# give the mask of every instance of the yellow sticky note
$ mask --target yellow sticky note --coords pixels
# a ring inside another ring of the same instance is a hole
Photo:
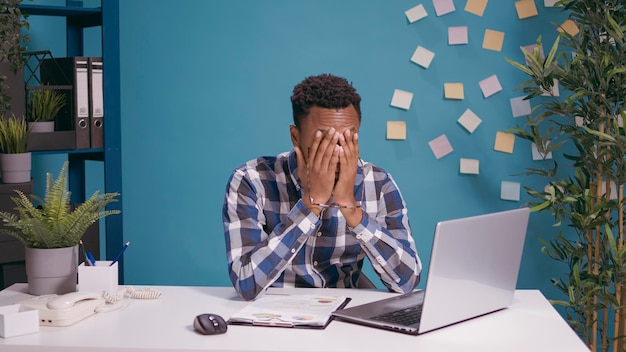
[[[387,139],[394,140],[406,140],[406,122],[404,121],[387,121]]]
[[[445,98],[448,99],[460,99],[460,100],[464,99],[464,88],[463,83],[444,83],[444,90]]]
[[[503,32],[487,29],[486,28],[482,47],[485,49],[501,52],[505,33]]]
[[[515,139],[515,135],[507,133],[501,132],[497,132],[495,141],[494,150],[506,153],[513,153]]]
[[[515,2],[515,5],[519,19],[523,19],[535,16],[539,15],[538,14],[538,13],[534,0],[523,0]]]
[[[564,32],[566,32],[572,36],[576,36],[579,32],[579,28],[578,27],[574,21],[570,19],[567,20],[561,24],[559,28],[556,29],[560,32],[566,31]]]
[[[483,16],[488,0],[468,0],[465,7],[465,11],[474,14],[478,16]]]

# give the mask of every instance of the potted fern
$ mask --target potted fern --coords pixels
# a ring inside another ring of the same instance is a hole
[[[32,133],[54,132],[55,118],[61,110],[66,104],[66,95],[58,90],[43,87],[43,89],[33,90],[32,89],[28,95],[27,104],[27,117]]]
[[[12,116],[7,118],[0,118],[0,176],[3,183],[22,183],[29,182],[31,177],[31,154],[27,149],[28,139],[30,131],[28,129],[25,119]]]
[[[61,294],[76,291],[76,279],[78,259],[78,243],[88,228],[98,220],[107,216],[120,213],[120,210],[105,210],[107,205],[118,200],[119,193],[101,193],[97,191],[87,200],[74,207],[70,203],[70,193],[67,187],[67,179],[69,162],[65,162],[57,178],[53,179],[51,173],[47,174],[45,195],[44,200],[32,194],[31,198],[38,204],[33,203],[23,192],[16,190],[17,196],[11,198],[16,206],[16,213],[0,212],[0,217],[4,226],[0,227],[0,231],[16,238],[25,245],[25,260],[29,291],[33,295],[52,294]]]

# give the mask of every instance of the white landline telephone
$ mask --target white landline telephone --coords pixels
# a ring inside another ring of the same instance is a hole
[[[106,303],[100,294],[85,292],[73,292],[62,295],[45,295],[33,297],[17,303],[27,307],[39,310],[39,324],[43,326],[69,326],[98,312],[98,309],[104,307]]]

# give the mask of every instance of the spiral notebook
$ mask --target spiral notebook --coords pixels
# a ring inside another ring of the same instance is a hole
[[[343,296],[330,296],[306,294],[267,294],[248,304],[244,309],[232,315],[227,324],[275,327],[296,328],[311,328],[324,329],[330,322],[333,319],[332,314],[335,310],[343,308],[351,299]]]

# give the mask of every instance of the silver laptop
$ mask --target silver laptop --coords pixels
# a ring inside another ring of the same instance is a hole
[[[503,309],[510,305],[513,301],[529,217],[529,208],[518,209],[440,222],[436,225],[429,269],[425,289],[366,304],[334,311],[333,316],[339,320],[415,335],[424,333]]]

